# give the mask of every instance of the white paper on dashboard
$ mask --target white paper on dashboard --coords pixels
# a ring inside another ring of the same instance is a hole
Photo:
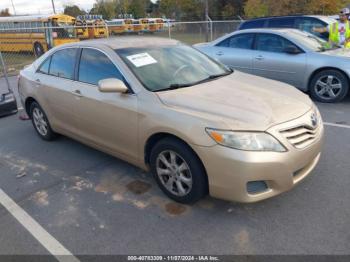
[[[148,65],[157,63],[157,62],[152,56],[147,53],[138,53],[140,54],[130,55],[132,56],[127,56],[127,59],[133,63],[136,67],[142,67]]]

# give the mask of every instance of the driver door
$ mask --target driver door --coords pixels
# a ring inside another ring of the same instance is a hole
[[[257,34],[254,54],[253,59],[253,74],[264,77],[284,82],[298,87],[302,87],[306,69],[306,54],[302,52],[298,54],[289,54],[284,51],[286,47],[294,44],[288,40],[278,35],[265,33],[263,34]]]
[[[77,84],[75,92],[79,94],[75,106],[75,110],[79,119],[79,137],[91,144],[91,143],[111,153],[119,154],[127,157],[132,160],[137,160],[138,130],[138,100],[136,95],[131,92],[126,94],[116,93],[103,93],[98,90],[98,83],[101,79],[116,78],[125,81],[121,73],[105,53],[93,48],[83,48],[81,52],[77,77]]]

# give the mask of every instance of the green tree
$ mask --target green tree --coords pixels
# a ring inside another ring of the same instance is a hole
[[[245,16],[249,18],[261,17],[269,15],[269,7],[265,0],[248,0],[245,5],[244,8]]]
[[[81,9],[76,5],[68,5],[64,7],[64,14],[69,15],[73,17],[76,17],[80,15],[85,15],[86,13],[87,12]]]
[[[5,9],[1,10],[0,11],[0,17],[2,17],[11,16],[11,15],[8,8]]]
[[[96,0],[96,1],[93,7],[90,11],[90,14],[98,14],[103,16],[103,18],[108,20],[112,19],[116,17],[116,9],[115,11],[116,2],[112,0]]]

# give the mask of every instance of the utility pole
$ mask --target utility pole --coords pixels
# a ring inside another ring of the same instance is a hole
[[[52,6],[54,14],[56,14],[55,6],[54,1],[55,0],[51,0],[52,4]]]
[[[209,18],[208,20],[209,16],[209,7],[208,0],[205,0],[205,13],[206,29],[206,42],[209,42]]]
[[[16,10],[14,5],[13,0],[11,0],[12,8],[13,6],[14,15],[16,15]]]

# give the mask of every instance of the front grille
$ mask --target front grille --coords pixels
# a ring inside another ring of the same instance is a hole
[[[303,125],[296,127],[280,131],[283,136],[295,147],[299,149],[302,149],[312,144],[317,137],[318,132],[318,128],[314,129],[308,126]]]

